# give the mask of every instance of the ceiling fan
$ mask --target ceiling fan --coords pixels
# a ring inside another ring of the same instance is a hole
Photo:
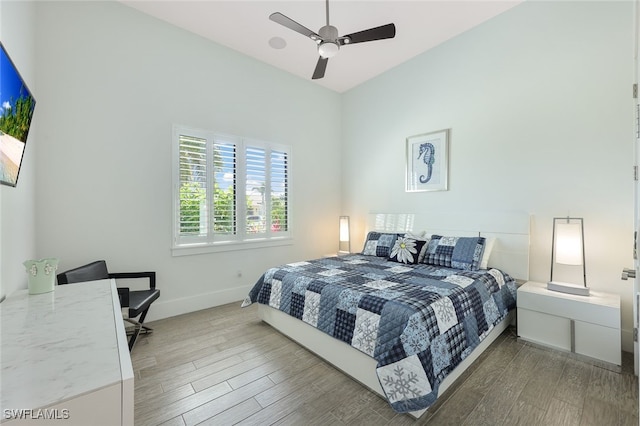
[[[312,31],[288,17],[278,12],[271,14],[269,19],[301,34],[308,37],[316,43],[318,48],[319,58],[313,74],[312,79],[319,79],[324,77],[328,59],[337,54],[341,46],[364,42],[393,38],[395,37],[395,25],[392,23],[377,27],[346,35],[340,37],[337,28],[329,24],[329,1],[326,0],[326,25],[319,29],[318,34]]]

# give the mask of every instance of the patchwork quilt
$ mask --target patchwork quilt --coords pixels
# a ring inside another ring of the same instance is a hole
[[[423,264],[409,265],[390,261],[386,258],[358,254],[293,263],[270,269],[257,282],[243,303],[243,307],[255,302],[269,305],[303,321],[371,356],[377,361],[377,376],[389,402],[396,412],[405,412],[426,409],[436,400],[440,383],[516,305],[516,284],[511,277],[497,269],[471,271]]]

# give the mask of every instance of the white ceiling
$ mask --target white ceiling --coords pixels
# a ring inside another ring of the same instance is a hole
[[[339,93],[343,92],[519,4],[522,0],[446,0],[442,1],[428,0],[391,1],[387,0],[332,0],[329,4],[331,25],[337,27],[341,36],[389,23],[396,25],[396,38],[343,46],[337,55],[329,60],[325,77],[314,82]],[[268,19],[271,13],[278,11],[315,32],[326,23],[325,2],[321,0],[295,0],[283,1],[261,0],[119,0],[120,2],[147,14],[202,36],[261,61],[310,81],[318,58],[315,43],[306,37]],[[269,40],[278,36],[286,42],[286,47],[278,50],[270,46]]]

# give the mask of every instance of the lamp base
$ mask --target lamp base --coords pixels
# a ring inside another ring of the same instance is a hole
[[[553,291],[577,295],[585,296],[589,296],[590,292],[588,287],[570,283],[560,282],[556,282],[552,281],[547,283],[547,289]]]

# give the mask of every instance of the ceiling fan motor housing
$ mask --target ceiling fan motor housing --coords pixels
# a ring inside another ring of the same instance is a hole
[[[337,28],[331,25],[327,25],[319,29],[318,33],[322,38],[322,39],[326,41],[327,40],[336,41],[339,37]]]

